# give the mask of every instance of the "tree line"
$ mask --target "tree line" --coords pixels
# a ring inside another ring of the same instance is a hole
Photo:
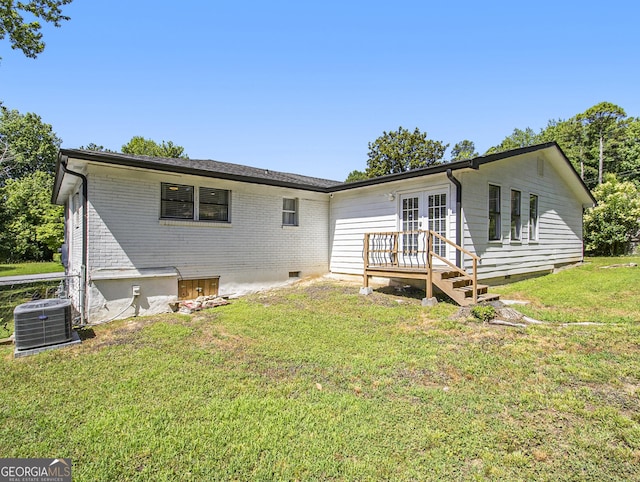
[[[545,127],[536,132],[530,127],[516,128],[498,144],[488,149],[484,155],[554,141],[560,146],[590,190],[602,183],[605,173],[612,173],[625,180],[640,180],[640,118],[628,117],[623,108],[608,102],[602,102],[568,119],[550,119]],[[478,157],[474,142],[467,139],[460,141],[453,146],[449,158],[444,158],[449,145],[443,141],[429,139],[426,132],[422,132],[417,128],[411,131],[400,126],[397,131],[385,132],[368,146],[367,168],[363,171],[353,170],[345,180],[349,182],[451,162]]]
[[[498,144],[488,149],[485,155],[551,141],[557,142],[598,201],[597,207],[586,211],[584,221],[585,250],[590,254],[623,254],[629,249],[630,241],[640,233],[640,119],[627,116],[621,107],[604,102],[566,120],[551,120],[537,132],[530,128],[516,129]],[[62,142],[50,126],[34,113],[22,114],[0,104],[0,262],[51,260],[63,241],[63,207],[50,204],[50,198],[58,152]],[[368,144],[367,170],[350,172],[347,182],[376,177],[480,156],[473,141],[466,139],[454,144],[447,159],[448,143],[431,139],[417,128],[411,131],[400,126],[396,131],[386,132]],[[184,148],[170,141],[158,142],[135,135],[121,147],[121,152],[134,155],[189,159]],[[108,152],[102,145],[90,143],[80,149]]]
[[[35,113],[23,114],[0,105],[0,262],[35,261],[51,261],[64,240],[64,218],[63,207],[50,203],[58,152],[63,141],[55,134],[51,125],[46,123]],[[160,157],[175,157],[188,158],[183,147],[168,141],[157,142],[140,136],[135,136],[120,149],[124,153]],[[92,143],[80,149],[110,151],[102,146]]]
[[[537,132],[530,127],[516,128],[499,143],[485,151],[486,155],[553,141],[559,145],[597,201],[597,206],[585,212],[584,221],[585,252],[596,255],[617,255],[627,253],[632,246],[631,242],[640,236],[640,118],[628,117],[623,108],[608,102],[601,102],[568,119],[552,119]],[[396,131],[385,132],[368,146],[367,168],[363,171],[355,170],[348,175],[346,182],[351,182],[477,157],[474,141],[466,139],[455,144],[448,159],[444,158],[449,145],[442,141],[430,139],[417,128],[411,131],[400,126]]]

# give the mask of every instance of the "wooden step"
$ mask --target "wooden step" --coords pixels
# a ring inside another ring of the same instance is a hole
[[[448,278],[441,280],[451,284],[453,288],[458,288],[470,285],[473,281],[467,277],[461,276],[456,277]]]
[[[499,299],[499,294],[494,294],[486,293],[488,294],[479,295],[477,299],[476,304],[485,302],[494,301]],[[470,296],[469,298],[465,298],[458,301],[461,306],[469,306],[474,304],[473,300]]]
[[[434,270],[433,273],[438,276],[443,280],[447,280],[453,278],[459,277],[460,276],[460,272],[459,271],[449,270],[438,271]]]
[[[494,301],[499,300],[500,296],[499,294],[491,293],[487,293],[480,296],[478,296],[477,303],[485,302],[490,301]]]
[[[464,293],[465,297],[472,297],[473,295],[473,286],[469,285],[468,286],[464,286],[459,288],[454,288],[454,291]],[[488,289],[488,285],[476,285],[476,291],[478,295],[482,294],[486,294]]]

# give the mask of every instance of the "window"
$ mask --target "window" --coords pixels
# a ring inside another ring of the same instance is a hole
[[[501,240],[501,216],[500,212],[501,198],[501,186],[489,185],[489,240]]]
[[[193,186],[168,183],[162,183],[161,188],[161,218],[166,219],[174,219],[229,222],[229,207],[230,191],[220,189],[201,187],[196,191]]]
[[[288,226],[298,226],[298,200],[294,198],[283,198],[282,224]]]
[[[418,250],[418,231],[420,227],[419,220],[419,197],[412,195],[402,198],[402,228],[403,232],[402,239],[402,253],[405,255],[415,255]]]
[[[429,194],[427,198],[428,208],[428,225],[429,229],[445,237],[447,234],[447,193],[442,193],[440,194]],[[446,243],[441,238],[433,237],[432,244],[433,252],[443,257],[446,257]]]
[[[163,183],[162,188],[161,218],[184,219],[194,219],[194,205],[193,186],[188,186],[175,184]]]
[[[521,240],[521,192],[516,190],[511,190],[511,240]]]
[[[216,221],[229,222],[229,191],[220,189],[201,187],[199,189],[199,220]]]
[[[529,206],[529,240],[538,240],[538,196],[530,193]]]

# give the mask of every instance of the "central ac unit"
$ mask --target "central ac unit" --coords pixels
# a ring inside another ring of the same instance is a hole
[[[71,311],[71,302],[67,299],[45,299],[21,304],[14,309],[14,325],[16,350],[22,350],[68,342],[72,340]]]

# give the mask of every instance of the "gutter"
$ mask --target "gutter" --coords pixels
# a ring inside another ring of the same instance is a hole
[[[447,169],[446,174],[448,178],[456,187],[456,243],[458,246],[462,246],[462,219],[461,215],[462,207],[462,186],[459,180],[454,177],[451,169]],[[458,268],[462,268],[461,263],[461,252],[456,249],[456,265]]]
[[[79,291],[80,299],[80,323],[82,327],[86,324],[86,310],[87,298],[86,294],[87,278],[88,240],[88,182],[86,176],[80,173],[71,170],[67,168],[68,157],[65,155],[60,155],[59,163],[65,173],[81,178],[82,184],[82,195],[83,217],[83,237],[82,260],[80,279],[80,287]]]

